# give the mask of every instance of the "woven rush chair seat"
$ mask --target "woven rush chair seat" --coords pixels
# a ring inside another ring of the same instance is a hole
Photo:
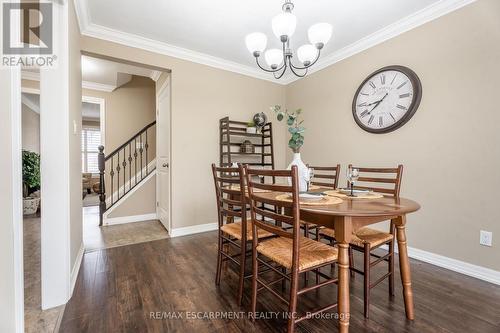
[[[221,227],[221,231],[239,240],[243,239],[242,238],[242,223],[240,222],[233,222],[235,223],[230,223],[226,224]],[[253,238],[252,228],[252,224],[251,221],[247,221],[247,228],[246,230],[247,234],[247,238],[246,236],[247,241],[251,241]],[[267,231],[260,229],[258,231],[258,238],[264,238],[273,236],[273,234]]]
[[[305,237],[300,237],[299,256],[299,270],[302,271],[319,265],[337,260],[338,256],[338,252],[337,248],[313,240]],[[292,260],[293,240],[289,238],[279,237],[263,241],[256,248],[258,252],[288,269],[292,269]]]
[[[374,248],[389,241],[393,239],[394,236],[392,234],[369,228],[361,228],[355,233],[353,233],[350,243],[355,246],[362,247],[366,244],[370,244],[370,248]],[[320,234],[331,238],[335,238],[335,230],[329,228],[325,228],[320,230]]]
[[[310,228],[314,228],[318,227],[317,224],[312,223],[304,221],[301,220],[300,223],[302,225],[306,225],[306,223],[309,227]]]

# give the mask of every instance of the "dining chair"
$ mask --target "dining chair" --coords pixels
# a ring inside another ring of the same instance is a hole
[[[239,284],[237,300],[239,305],[241,305],[243,294],[244,280],[250,276],[245,277],[246,257],[251,254],[248,248],[247,244],[252,241],[253,234],[252,233],[251,223],[247,217],[247,208],[245,196],[245,178],[243,174],[244,170],[242,166],[234,167],[217,167],[212,163],[212,169],[215,186],[218,217],[218,249],[216,279],[216,285],[220,285],[222,267],[222,263],[226,261],[234,262],[239,269]],[[258,232],[258,237],[268,237],[273,235],[270,233],[262,230]],[[231,246],[238,251],[234,254],[229,253]]]
[[[296,166],[292,166],[291,170],[263,170],[247,169],[245,173],[247,180],[253,233],[252,250],[252,262],[253,266],[252,281],[252,312],[255,318],[257,297],[258,291],[265,289],[288,305],[288,332],[293,333],[296,324],[310,317],[306,315],[297,316],[297,302],[299,296],[327,285],[339,282],[326,274],[320,273],[326,281],[299,289],[299,276],[308,272],[336,262],[338,257],[338,249],[303,236],[300,229],[299,193]],[[251,176],[262,176],[291,179],[291,185],[283,185],[254,182]],[[290,288],[288,298],[285,294],[277,291],[273,286],[282,281],[290,281]],[[260,264],[278,275],[278,280],[273,275],[273,280],[264,279],[265,272],[260,272]],[[261,229],[271,233],[277,237],[264,240],[254,236]],[[309,312],[318,314],[336,307],[337,302]],[[286,230],[281,227],[285,224],[293,226],[291,230]],[[264,209],[260,208],[262,204],[275,209]],[[268,192],[262,194],[263,190]],[[281,198],[277,197],[278,193]]]
[[[310,184],[324,188],[331,189],[338,189],[338,184],[341,166],[338,163],[335,167],[313,166],[307,165],[307,167],[314,170],[313,176],[311,180],[310,179]],[[304,236],[309,237],[311,231],[314,231],[314,233],[316,240],[320,240],[320,236],[319,232],[320,228],[318,225],[309,222],[301,221],[302,226],[304,229]],[[317,171],[322,172],[317,174]]]
[[[364,276],[364,316],[369,319],[370,296],[370,290],[379,284],[387,278],[389,279],[389,292],[390,296],[394,296],[394,260],[395,226],[391,221],[389,232],[384,232],[374,229],[365,227],[354,232],[350,244],[350,266],[351,276],[354,277],[354,272]],[[396,168],[376,168],[354,167],[350,164],[348,168],[354,168],[359,170],[359,177],[355,184],[354,188],[370,190],[388,197],[399,198],[400,192],[403,169],[403,165],[400,165]],[[376,265],[384,261],[388,262],[388,272],[373,283],[371,283],[371,269]],[[357,269],[354,264],[353,250],[362,252],[364,256],[364,264],[363,270]],[[335,239],[335,230],[326,228],[319,231],[321,236],[332,241]],[[388,254],[381,256],[371,252],[385,245],[388,245]],[[370,257],[374,257],[377,259],[372,262]],[[370,200],[368,199],[359,199],[362,200]]]

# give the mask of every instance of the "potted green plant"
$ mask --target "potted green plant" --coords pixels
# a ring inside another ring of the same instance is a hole
[[[36,192],[40,189],[40,155],[34,152],[23,150],[22,153],[22,160],[23,166],[22,170],[23,182],[23,211],[24,215],[28,215],[36,213],[39,207],[40,202],[40,198],[36,196]]]
[[[288,146],[292,149],[294,156],[292,161],[287,168],[291,169],[292,165],[296,165],[298,169],[299,185],[299,190],[303,192],[307,191],[309,179],[310,177],[308,168],[301,159],[300,150],[304,142],[304,137],[305,129],[302,125],[304,121],[299,118],[303,110],[299,109],[291,112],[285,109],[284,111],[280,105],[275,105],[270,108],[276,115],[278,121],[286,120],[288,131],[291,136],[288,142]]]
[[[252,121],[248,122],[247,125],[246,132],[252,134],[253,134],[257,133],[257,129],[254,122]]]

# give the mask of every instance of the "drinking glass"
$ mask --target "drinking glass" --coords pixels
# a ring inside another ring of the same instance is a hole
[[[358,169],[350,167],[347,170],[347,179],[349,183],[350,189],[350,196],[353,197],[355,196],[353,192],[354,183],[359,177],[359,169]]]
[[[308,192],[310,189],[311,185],[314,175],[314,169],[312,168],[308,168],[309,177],[308,182]]]

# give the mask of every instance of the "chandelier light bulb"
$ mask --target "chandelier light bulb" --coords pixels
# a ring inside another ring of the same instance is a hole
[[[255,32],[247,35],[245,39],[246,45],[250,53],[255,54],[257,51],[259,54],[265,50],[267,43],[267,38],[265,34],[259,32]]]
[[[318,49],[314,46],[310,44],[305,44],[298,48],[297,53],[298,58],[300,62],[301,62],[306,66],[310,65],[316,58],[318,53]]]
[[[332,27],[330,24],[326,23],[317,23],[310,27],[308,31],[308,35],[310,43],[321,49],[330,39],[332,35]]]
[[[282,36],[289,38],[294,34],[296,27],[297,21],[296,16],[289,12],[284,12],[279,14],[272,19],[272,27],[273,31],[277,38],[282,39]]]
[[[282,50],[278,49],[271,49],[265,52],[265,59],[267,63],[270,67],[274,69],[278,67],[283,61],[283,54]]]

